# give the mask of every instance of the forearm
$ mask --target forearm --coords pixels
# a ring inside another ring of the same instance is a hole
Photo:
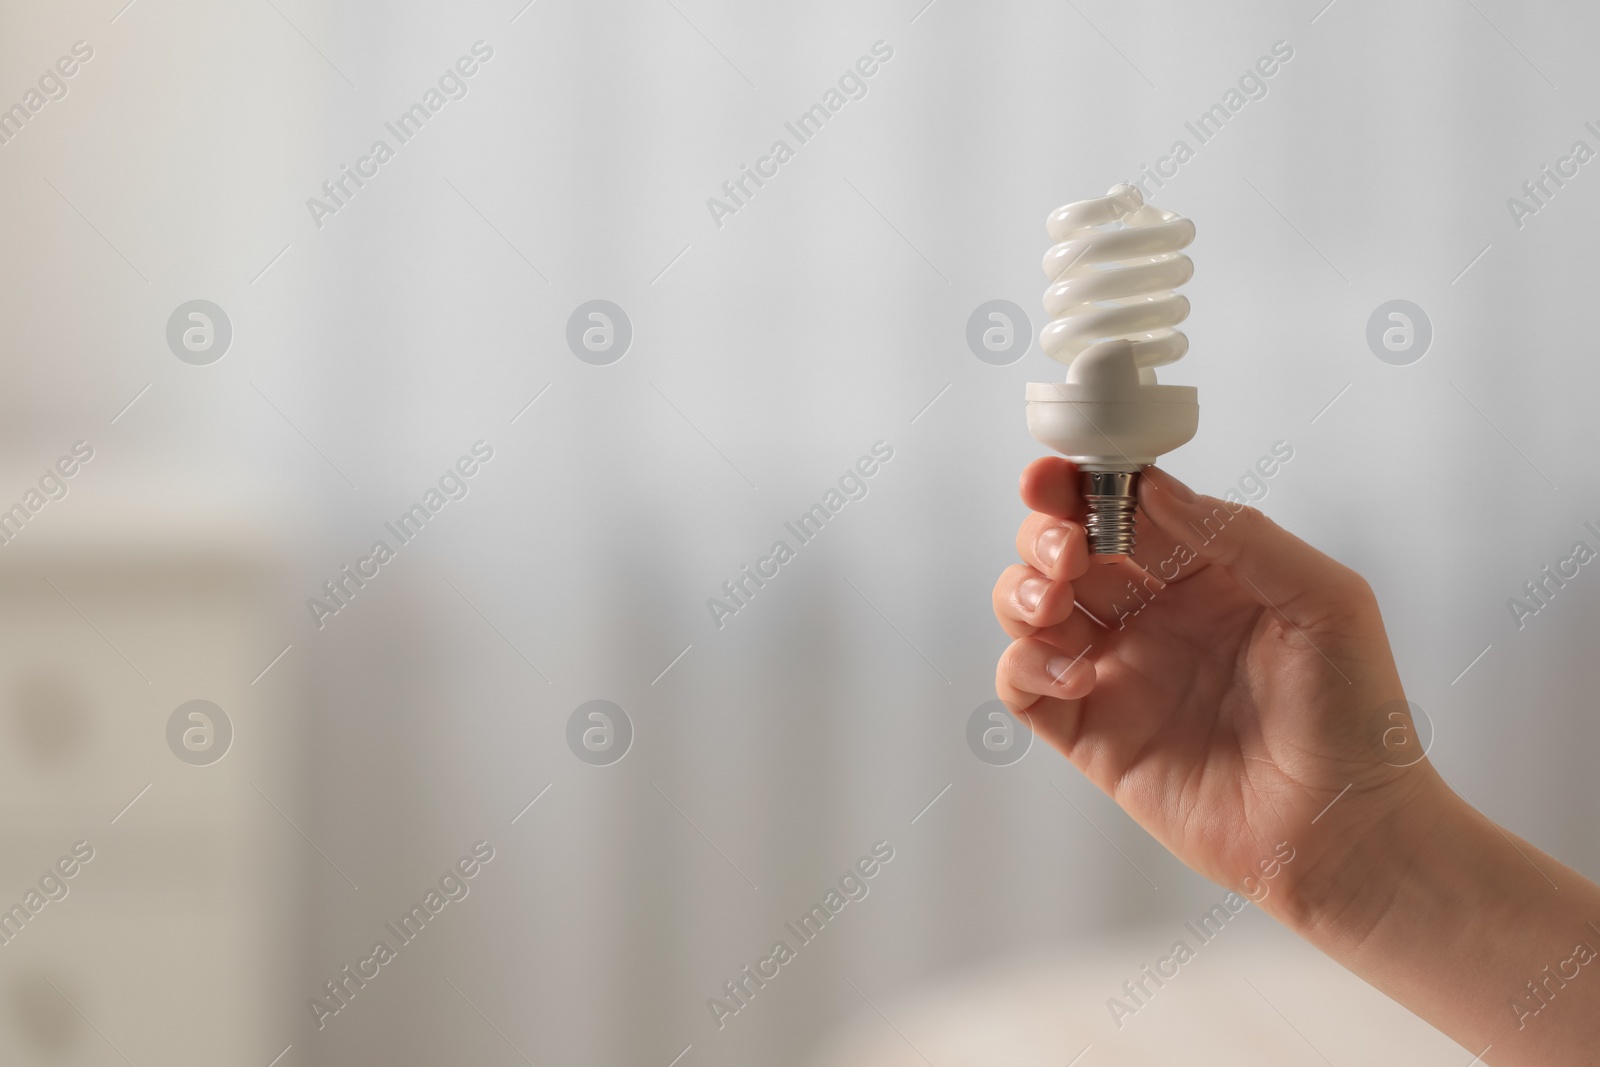
[[[1338,961],[1496,1067],[1560,1067],[1600,1064],[1600,887],[1491,822],[1453,794],[1443,790],[1433,813],[1413,823],[1415,840],[1402,839],[1386,864],[1355,865],[1367,871],[1366,886],[1337,909],[1309,909],[1284,920]]]

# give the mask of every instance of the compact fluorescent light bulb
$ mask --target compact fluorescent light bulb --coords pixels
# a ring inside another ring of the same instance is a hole
[[[1187,336],[1174,328],[1188,316],[1189,301],[1172,290],[1192,278],[1193,262],[1181,251],[1193,241],[1195,227],[1188,219],[1146,204],[1136,187],[1120,183],[1102,197],[1069,204],[1050,213],[1046,228],[1054,243],[1042,263],[1050,283],[1043,300],[1050,320],[1039,336],[1044,353],[1068,366],[1064,383],[1028,383],[1026,392],[1028,428],[1034,437],[1077,463],[1088,508],[1087,526],[1092,554],[1109,563],[1133,551],[1137,472],[1194,437],[1199,420],[1196,388],[1158,384],[1153,369],[1180,359],[1188,349]]]

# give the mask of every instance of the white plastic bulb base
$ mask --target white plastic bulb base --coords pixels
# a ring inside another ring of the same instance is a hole
[[[1119,339],[1096,344],[1073,360],[1065,383],[1028,383],[1026,393],[1026,414],[1029,431],[1036,440],[1073,460],[1082,472],[1091,553],[1104,563],[1131,555],[1134,545],[1134,511],[1138,471],[1192,439],[1198,428],[1198,399],[1195,387],[1158,384],[1141,375],[1130,342]]]

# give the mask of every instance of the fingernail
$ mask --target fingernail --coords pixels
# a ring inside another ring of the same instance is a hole
[[[1056,686],[1065,686],[1068,672],[1078,660],[1063,656],[1058,656],[1051,659],[1047,665],[1047,671]]]
[[[1028,578],[1021,583],[1018,590],[1018,599],[1024,609],[1031,613],[1036,611],[1045,593],[1049,587],[1048,581],[1040,578]]]
[[[1152,473],[1156,476],[1152,478],[1157,487],[1182,503],[1193,503],[1197,498],[1195,492],[1183,483],[1165,471],[1159,468],[1152,467],[1147,469],[1147,476]]]
[[[1066,541],[1068,532],[1066,526],[1058,526],[1049,527],[1039,535],[1036,544],[1036,553],[1042,566],[1047,569],[1053,568],[1060,557]]]

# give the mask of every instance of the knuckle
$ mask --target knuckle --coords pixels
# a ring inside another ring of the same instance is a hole
[[[1237,504],[1211,497],[1203,497],[1203,504],[1209,507],[1209,512],[1192,517],[1189,522],[1192,544],[1197,544],[1200,555],[1225,561],[1233,558],[1271,522],[1260,510],[1249,504]]]
[[[1271,527],[1274,523],[1259,508],[1250,504],[1244,504],[1235,512],[1230,514],[1230,522],[1236,526],[1241,534],[1247,536],[1257,531]],[[1225,506],[1221,509],[1226,513],[1230,510]]]
[[[1376,594],[1370,583],[1359,573],[1347,567],[1340,566],[1334,584],[1334,589],[1340,600],[1348,606],[1353,614],[1377,613],[1378,607]]]

